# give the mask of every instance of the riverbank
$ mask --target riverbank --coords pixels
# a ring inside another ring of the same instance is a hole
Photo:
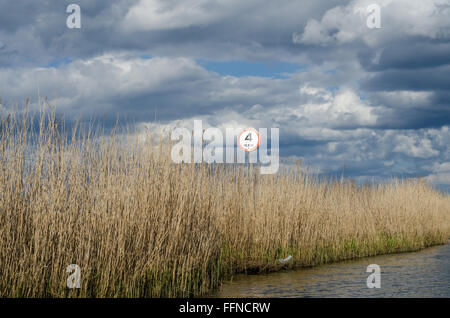
[[[236,275],[232,281],[224,283],[220,290],[209,296],[212,297],[237,298],[243,297],[247,298],[256,297],[262,298],[267,297],[281,298],[286,297],[348,297],[352,298],[365,297],[381,297],[385,298],[400,297],[405,298],[450,297],[450,244],[447,244],[428,248],[417,252],[385,255],[348,261],[289,271],[280,271],[275,273],[255,275]],[[369,289],[366,284],[367,279],[370,274],[365,271],[370,263],[379,265],[381,270],[380,283],[380,288]]]
[[[147,136],[136,138],[113,133],[107,136],[76,132],[69,140],[54,118],[42,114],[40,126],[28,117],[2,119],[0,141],[0,297],[172,297],[206,295],[237,273],[260,273],[301,266],[310,266],[367,256],[416,250],[446,242],[450,235],[450,198],[420,180],[394,180],[385,184],[358,186],[350,180],[322,180],[309,174],[299,164],[296,169],[281,169],[276,175],[260,175],[257,167],[175,164],[171,161],[170,148]],[[67,288],[67,266],[77,264],[80,270],[80,288]],[[278,261],[292,255],[292,260],[282,264]]]

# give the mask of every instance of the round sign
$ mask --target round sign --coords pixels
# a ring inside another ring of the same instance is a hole
[[[238,138],[238,144],[241,149],[247,152],[250,152],[255,150],[259,147],[260,143],[260,135],[259,133],[256,129],[250,128],[246,129],[244,129],[240,134]]]

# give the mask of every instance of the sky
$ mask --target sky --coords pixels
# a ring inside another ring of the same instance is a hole
[[[68,121],[87,120],[95,116],[113,124],[118,117],[136,122],[139,127],[181,125],[192,126],[193,119],[202,119],[205,126],[224,128],[230,127],[280,128],[280,156],[300,159],[314,170],[329,175],[339,175],[345,165],[345,174],[361,181],[384,180],[393,177],[424,177],[445,191],[450,187],[450,0],[277,0],[92,0],[50,1],[0,0],[0,111],[6,111],[30,98],[34,106],[38,95],[45,96]],[[68,29],[66,8],[73,2],[81,7],[81,28]],[[381,28],[369,28],[367,6],[377,4],[380,8]]]

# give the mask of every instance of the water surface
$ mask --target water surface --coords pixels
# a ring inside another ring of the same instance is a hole
[[[225,283],[213,297],[450,297],[450,244],[425,249],[418,252],[386,255],[367,258],[314,267],[268,274],[248,275],[236,275],[232,282]],[[370,273],[366,273],[367,265],[376,264],[381,267],[381,289],[369,289],[366,282]]]

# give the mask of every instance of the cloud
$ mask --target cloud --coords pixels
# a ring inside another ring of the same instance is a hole
[[[123,21],[123,28],[132,31],[144,31],[167,30],[184,28],[196,26],[205,26],[238,15],[244,14],[250,10],[256,9],[259,5],[261,1],[250,0],[246,1],[234,0],[157,0],[141,0],[136,5],[132,6],[126,15]]]
[[[426,175],[426,180],[434,184],[442,186],[442,188],[447,189],[447,191],[450,190],[450,161],[446,162],[440,163],[434,163],[432,169],[432,173],[427,176]]]
[[[433,157],[439,155],[439,152],[433,149],[430,140],[426,139],[422,139],[418,140],[417,138],[401,135],[396,136],[396,141],[397,145],[394,149],[395,152],[399,152],[407,155],[412,157],[423,158],[428,158]]]
[[[405,37],[422,37],[437,40],[450,38],[450,11],[447,0],[394,0],[386,0],[374,2],[370,0],[355,0],[344,6],[339,6],[329,9],[320,20],[309,19],[307,24],[302,33],[294,33],[293,39],[295,43],[302,44],[318,45],[343,44],[354,42],[361,42],[373,48],[379,47]],[[369,29],[366,23],[369,16],[368,7],[373,4],[379,5],[382,24],[381,29]]]
[[[331,92],[325,92],[321,89],[323,95],[326,102],[319,104],[315,103],[301,105],[302,113],[308,116],[308,120],[313,120],[315,125],[325,125],[336,128],[345,128],[363,126],[375,126],[378,117],[374,112],[375,108],[368,105],[350,89],[347,88],[340,91],[336,94],[332,94]],[[301,92],[306,90],[308,95],[317,95],[319,90],[306,86],[301,88]]]
[[[89,59],[72,61],[59,67],[9,68],[0,70],[1,93],[7,101],[22,100],[27,97],[35,97],[39,89],[40,94],[48,96],[57,106],[68,112],[87,115],[109,113],[119,113],[140,118],[152,118],[156,110],[160,119],[165,120],[195,115],[211,114],[217,112],[234,112],[237,117],[240,113],[249,115],[258,110],[261,116],[269,111],[274,113],[272,122],[281,124],[283,120],[296,119],[308,126],[321,125],[344,128],[376,125],[377,117],[373,112],[374,108],[359,98],[352,89],[347,88],[334,92],[317,86],[314,82],[314,77],[307,74],[280,79],[253,77],[237,77],[222,75],[206,70],[193,60],[188,58],[175,58],[157,57],[147,59],[116,55],[104,55]],[[312,79],[311,83],[306,82],[308,77]]]
[[[0,25],[0,38],[5,45],[16,54],[16,58],[8,62],[19,65],[37,63],[45,65],[56,59],[68,57],[73,60],[93,57],[113,52],[126,52],[141,55],[201,58],[215,60],[268,60],[273,59],[299,61],[304,54],[291,41],[292,31],[303,25],[310,16],[319,16],[326,11],[328,5],[312,0],[301,1],[283,0],[275,2],[268,0],[230,1],[216,0],[212,1],[196,0],[183,1],[175,0],[162,1],[158,0],[145,1],[129,0],[81,0],[77,1],[81,8],[82,28],[75,30],[66,28],[67,14],[65,10],[70,1],[43,1],[38,4],[32,4],[24,0],[18,0],[12,5],[0,1],[0,8],[4,8]],[[331,0],[331,5],[343,4],[349,0]]]
[[[450,95],[450,6],[448,0],[376,0],[381,7],[381,29],[367,29],[367,6],[374,1],[356,0],[305,1],[287,0],[273,1],[267,0],[231,1],[177,0],[120,0],[78,1],[82,11],[82,29],[70,30],[65,25],[69,1],[30,3],[24,0],[8,1],[0,0],[0,95],[5,109],[29,97],[46,96],[68,120],[100,118],[108,124],[114,123],[118,115],[125,120],[135,121],[139,127],[189,125],[195,119],[203,119],[205,125],[217,127],[280,127],[281,156],[304,159],[317,170],[338,175],[346,164],[346,175],[358,177],[362,180],[385,178],[393,176],[426,176],[435,183],[448,184],[449,141]],[[248,62],[258,65],[278,63],[289,66],[284,76],[249,76]],[[239,78],[226,72],[229,63],[239,67]]]
[[[75,60],[57,67],[39,68],[18,68],[0,69],[0,85],[4,100],[10,103],[36,94],[38,88],[42,96],[48,96],[52,104],[70,120],[80,118],[87,121],[93,116],[114,124],[118,114],[126,121],[136,122],[140,127],[162,126],[171,128],[175,125],[189,126],[196,119],[203,119],[204,125],[222,128],[233,127],[280,128],[281,156],[301,157],[316,169],[327,173],[338,173],[345,163],[348,175],[374,176],[429,174],[431,169],[417,167],[419,160],[429,165],[438,160],[444,163],[448,158],[448,128],[414,130],[384,129],[384,120],[393,114],[386,105],[373,103],[370,99],[359,96],[355,87],[348,86],[337,88],[333,85],[338,74],[327,72],[327,67],[315,68],[283,78],[237,77],[222,75],[205,69],[192,59],[159,57],[151,58],[131,58],[126,55],[113,55],[109,54],[88,59]],[[383,93],[386,100],[403,103],[406,108],[410,102],[424,103],[431,97],[430,93],[405,91],[397,94],[390,92]]]

